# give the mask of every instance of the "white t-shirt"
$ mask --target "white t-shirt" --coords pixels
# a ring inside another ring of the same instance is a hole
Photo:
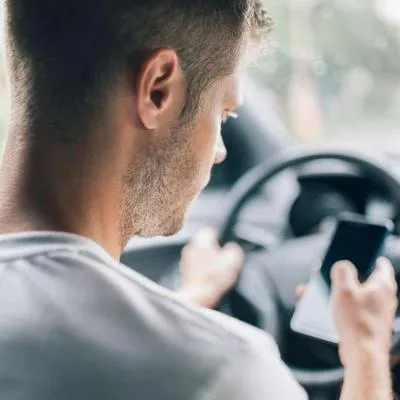
[[[265,400],[299,400],[308,398],[280,359],[276,345],[265,333],[216,312],[189,307],[172,298],[170,293],[112,259],[100,246],[87,239],[69,234],[35,232],[0,236],[0,400]]]

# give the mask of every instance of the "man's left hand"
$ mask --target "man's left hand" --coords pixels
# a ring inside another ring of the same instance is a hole
[[[244,251],[236,244],[230,243],[221,248],[219,244],[216,232],[211,229],[205,229],[200,232],[194,238],[183,250],[181,260],[182,288],[178,295],[180,299],[202,307],[211,308],[215,308],[223,297],[236,283],[244,262]]]

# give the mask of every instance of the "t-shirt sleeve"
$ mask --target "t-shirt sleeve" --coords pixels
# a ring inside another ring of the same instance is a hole
[[[280,400],[284,399],[297,400],[307,400],[308,396],[292,375],[272,346],[268,352],[265,348],[260,352],[253,348],[242,352],[222,366],[210,385],[202,390],[199,400]]]

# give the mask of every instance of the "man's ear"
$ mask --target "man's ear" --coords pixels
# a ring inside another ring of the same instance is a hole
[[[171,49],[160,49],[153,53],[147,60],[142,67],[137,78],[136,92],[137,98],[137,109],[138,115],[144,127],[150,130],[154,130],[163,125],[173,115],[175,106],[181,102],[183,78],[179,63],[179,59],[175,51]]]

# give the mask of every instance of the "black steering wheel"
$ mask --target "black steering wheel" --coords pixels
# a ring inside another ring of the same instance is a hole
[[[316,259],[323,256],[327,244],[326,235],[314,235],[307,237],[286,240],[273,250],[261,252],[259,256],[250,254],[242,275],[237,285],[224,299],[219,307],[220,311],[266,330],[276,339],[284,360],[302,385],[311,390],[338,388],[343,380],[343,371],[335,347],[309,338],[294,334],[288,326],[296,304],[295,291],[297,285],[308,281]],[[323,150],[319,151],[295,150],[280,156],[250,171],[238,181],[228,195],[225,215],[219,231],[219,238],[222,245],[231,240],[235,240],[234,229],[240,212],[252,196],[264,185],[283,171],[314,160],[329,159],[340,160],[356,166],[369,178],[379,183],[390,195],[397,210],[400,210],[400,183],[385,161],[376,157],[357,152],[345,150]],[[172,287],[168,276],[175,275],[181,250],[189,238],[171,238],[157,243],[144,244],[128,248],[122,260],[125,264],[138,266],[135,269],[159,283]],[[317,369],[314,365],[296,363],[296,356],[299,352],[303,354],[303,360],[308,360],[312,357],[322,362]],[[400,265],[400,255],[395,252],[400,246],[389,246],[386,255]],[[393,354],[399,354],[400,340],[397,336],[393,339]],[[164,268],[168,263],[172,264],[170,270]]]
[[[382,159],[354,151],[342,150],[337,151],[329,150],[312,151],[306,150],[296,150],[280,156],[254,169],[241,178],[228,195],[229,204],[219,232],[220,243],[223,245],[231,240],[235,239],[234,230],[239,214],[250,198],[263,186],[280,173],[290,168],[297,167],[308,162],[325,159],[340,160],[358,167],[364,175],[380,185],[390,195],[396,210],[400,210],[400,181],[392,172],[389,165]],[[293,239],[284,244],[277,250],[273,251],[271,255],[276,264],[276,269],[286,269],[272,275],[278,295],[276,300],[280,303],[277,307],[282,315],[275,316],[275,332],[281,333],[290,331],[288,325],[294,309],[294,300],[295,286],[302,281],[295,281],[288,285],[290,270],[294,271],[298,266],[292,264],[304,262],[300,259],[304,257],[310,269],[316,258],[322,257],[327,244],[322,237],[313,236],[308,238]],[[308,387],[323,387],[339,385],[343,377],[343,370],[341,366],[319,369],[292,367],[292,371],[303,386]],[[337,350],[332,346],[310,338],[296,338],[297,346],[306,344],[307,350],[316,353],[325,352],[331,360],[336,358],[338,364]],[[220,310],[234,310],[242,291],[239,283],[238,287],[232,290],[223,300]],[[400,338],[395,336],[393,340],[392,356],[397,356]],[[398,258],[399,254],[391,254],[388,248],[389,258]],[[247,314],[242,308],[247,306],[241,303],[242,313]],[[293,295],[287,294],[288,290],[292,290]],[[309,269],[303,265],[303,271]],[[292,339],[296,334],[290,333]],[[279,343],[281,338],[275,337]],[[392,250],[397,246],[391,246]],[[247,305],[250,311],[251,305]],[[282,285],[286,287],[278,287]]]

